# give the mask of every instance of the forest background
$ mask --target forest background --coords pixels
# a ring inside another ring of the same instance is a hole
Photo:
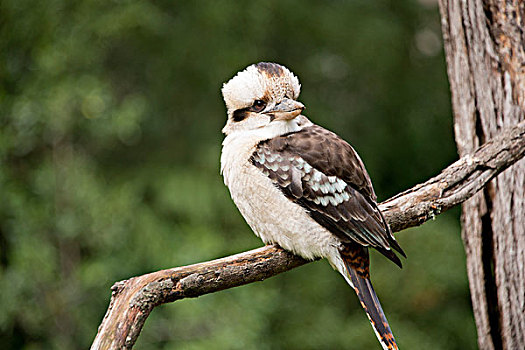
[[[219,157],[226,114],[220,91],[222,84],[249,64],[267,60],[284,64],[300,78],[305,115],[351,142],[363,158],[381,201],[434,175],[457,158],[437,3],[433,0],[389,1],[189,1],[1,0],[0,9],[0,342],[3,349],[62,349],[89,348],[108,305],[113,282],[152,271],[209,260],[261,246],[235,208],[219,173]],[[351,349],[377,348],[377,341],[352,289],[322,260],[259,283],[155,308],[136,345],[137,349]],[[372,253],[372,279],[400,346],[409,349],[476,349],[476,339],[459,225],[459,210],[453,210],[422,226],[396,234],[408,257],[401,270],[377,253]]]

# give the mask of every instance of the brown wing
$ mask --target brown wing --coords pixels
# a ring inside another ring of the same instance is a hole
[[[282,149],[299,155],[313,167],[321,171],[328,176],[336,176],[375,202],[377,198],[373,188],[371,180],[362,161],[353,147],[334,133],[319,126],[313,125],[298,132],[269,140],[268,143],[276,149]]]
[[[389,228],[375,202],[375,194],[369,177],[360,158],[350,145],[333,133],[318,126],[311,126],[296,132],[261,142],[252,156],[252,163],[268,176],[285,195],[307,209],[311,217],[344,242],[356,242],[363,246],[372,246],[399,265],[401,264],[397,256],[389,249],[392,247],[404,254],[393,237]]]

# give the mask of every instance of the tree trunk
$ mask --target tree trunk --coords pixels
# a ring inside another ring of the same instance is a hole
[[[460,156],[468,155],[480,145],[497,134],[501,128],[516,124],[525,119],[525,3],[521,0],[466,0],[462,1],[440,0],[442,26],[455,121],[455,137]],[[462,211],[462,233],[467,259],[467,268],[474,314],[478,333],[479,349],[525,349],[525,161],[522,159],[490,183],[485,189],[463,204]]]

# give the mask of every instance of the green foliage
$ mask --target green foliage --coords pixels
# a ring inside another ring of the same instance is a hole
[[[351,141],[363,157],[382,199],[433,175],[455,158],[445,66],[441,50],[438,12],[435,4],[385,1],[266,1],[189,1],[3,0],[0,4],[0,281],[0,343],[3,349],[61,349],[88,348],[109,302],[109,287],[116,281],[158,269],[204,261],[260,246],[233,205],[218,173],[221,135],[226,113],[220,95],[221,84],[246,65],[263,60],[282,62],[300,76],[308,116]],[[312,349],[377,348],[377,342],[353,292],[325,262],[317,262],[266,281],[155,309],[137,344],[137,349]],[[456,212],[440,216],[434,223],[397,235],[409,256],[402,271],[374,253],[372,271],[374,284],[402,348],[451,349],[475,349],[475,336]]]

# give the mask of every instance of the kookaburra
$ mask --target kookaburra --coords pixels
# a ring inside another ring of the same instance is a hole
[[[401,267],[401,261],[392,249],[406,256],[398,244],[377,205],[375,193],[369,176],[359,156],[350,145],[334,133],[314,124],[302,114],[305,105],[297,101],[300,90],[298,78],[286,68],[278,64],[262,62],[248,67],[223,85],[222,92],[227,107],[228,119],[223,131],[225,135],[221,157],[221,170],[234,202],[253,231],[267,244],[275,244],[306,259],[326,258],[356,292],[381,344],[384,349],[398,349],[383,311],[369,279],[369,260],[368,247],[374,248]]]

